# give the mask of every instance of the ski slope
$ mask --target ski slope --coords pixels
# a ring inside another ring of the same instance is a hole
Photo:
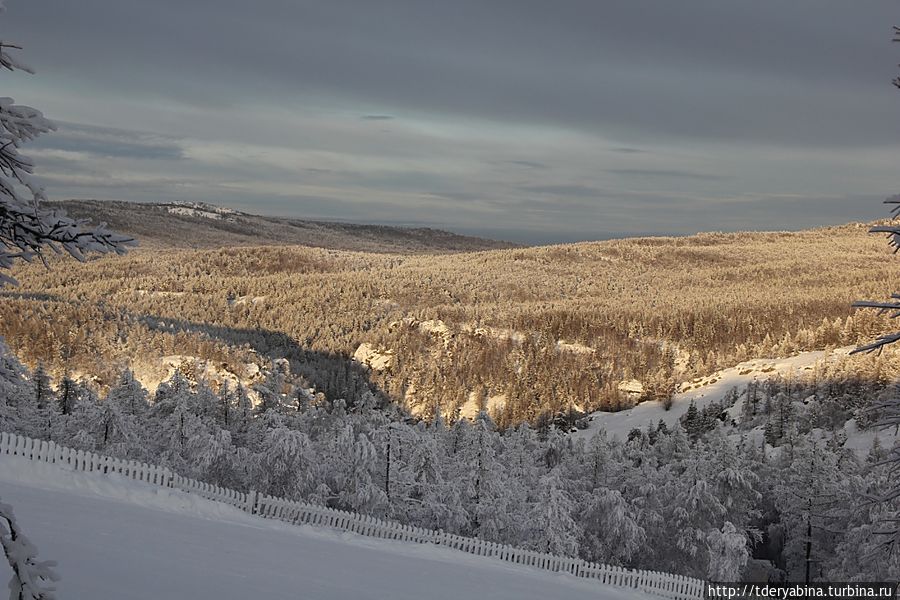
[[[24,533],[38,546],[40,559],[59,561],[59,599],[124,600],[244,600],[248,599],[321,600],[457,600],[464,598],[499,600],[547,600],[552,598],[616,600],[652,598],[636,591],[609,587],[566,575],[555,574],[433,546],[375,539],[306,526],[293,526],[248,515],[239,510],[167,488],[159,488],[114,475],[75,472],[13,456],[0,456],[0,500],[12,504]],[[0,560],[0,586],[11,577],[10,567]]]

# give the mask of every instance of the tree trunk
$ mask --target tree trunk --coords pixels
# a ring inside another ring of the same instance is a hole
[[[388,437],[386,451],[386,462],[385,485],[385,490],[388,501],[391,501],[390,483],[391,461],[391,447],[392,435],[389,427],[388,433]]]
[[[812,535],[811,514],[808,513],[807,518],[807,529],[806,552],[805,579],[805,583],[810,583],[811,548],[812,546]],[[811,513],[811,498],[809,504],[809,509]]]

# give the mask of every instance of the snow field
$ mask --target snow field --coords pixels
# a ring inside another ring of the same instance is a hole
[[[39,547],[41,560],[58,560],[59,599],[126,600],[189,599],[193,600],[296,599],[312,600],[389,599],[408,600],[478,598],[497,600],[602,599],[651,598],[637,591],[609,587],[566,575],[555,574],[433,546],[380,540],[306,526],[294,526],[250,516],[235,508],[174,490],[152,486],[118,476],[80,473],[14,456],[0,456],[0,498],[13,506],[24,533]],[[12,574],[4,562],[0,567],[0,580],[7,581]]]

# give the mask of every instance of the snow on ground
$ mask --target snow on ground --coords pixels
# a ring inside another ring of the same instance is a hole
[[[229,306],[256,305],[262,303],[269,297],[265,295],[261,296],[256,296],[245,295],[229,300]]]
[[[878,438],[880,446],[886,450],[891,449],[900,439],[900,433],[898,427],[859,429],[855,419],[849,419],[837,433],[845,438],[843,447],[855,451],[858,456],[865,457],[872,449],[876,438]],[[832,432],[814,428],[813,432],[817,440],[827,441],[834,435]]]
[[[222,220],[224,215],[228,221],[234,221],[234,215],[239,214],[232,209],[217,206],[204,203],[172,203],[167,208],[168,213],[186,216],[199,217],[217,220]]]
[[[250,516],[236,509],[173,490],[148,485],[117,476],[75,472],[18,457],[0,456],[0,499],[12,505],[24,533],[38,546],[40,559],[58,561],[60,599],[123,600],[244,600],[251,598],[274,600],[456,600],[463,598],[502,600],[547,600],[551,598],[618,600],[652,598],[631,590],[612,588],[566,575],[556,574],[433,546],[373,539],[327,529],[291,525]],[[11,570],[0,560],[0,586],[11,577]]]
[[[595,349],[593,348],[577,342],[569,342],[562,340],[558,340],[556,344],[557,351],[562,352],[569,352],[577,354],[592,355],[596,353]]]
[[[134,292],[139,296],[149,296],[155,298],[161,298],[180,297],[186,295],[186,292],[166,291],[161,291],[138,289]]]
[[[656,425],[661,419],[668,425],[674,425],[687,410],[693,400],[699,409],[721,399],[735,386],[740,390],[754,379],[765,380],[776,375],[813,370],[815,364],[829,356],[835,357],[847,355],[850,348],[836,350],[827,355],[825,351],[805,352],[789,358],[750,360],[731,368],[719,371],[707,377],[696,379],[681,386],[681,391],[675,395],[671,409],[666,411],[661,402],[654,401],[644,402],[630,409],[617,412],[596,412],[591,415],[589,428],[571,434],[576,437],[587,438],[593,437],[601,428],[623,440],[633,428],[645,429],[648,424]]]
[[[185,216],[202,217],[217,220],[221,220],[222,216],[216,213],[193,208],[177,206],[168,207],[168,212],[174,214]]]

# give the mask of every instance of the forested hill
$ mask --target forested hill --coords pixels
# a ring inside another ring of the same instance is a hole
[[[51,207],[64,209],[70,216],[106,222],[113,230],[136,237],[143,247],[162,247],[206,249],[233,246],[298,245],[345,250],[392,253],[432,253],[465,252],[516,247],[512,243],[460,235],[438,229],[340,223],[254,215],[214,205],[198,203],[134,203],[121,201],[70,200],[46,203]]]

